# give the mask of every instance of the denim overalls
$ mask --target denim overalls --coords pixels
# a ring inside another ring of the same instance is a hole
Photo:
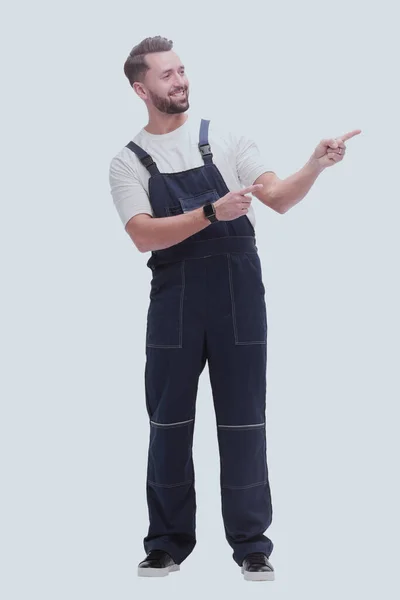
[[[266,452],[266,386],[267,322],[264,286],[254,229],[246,215],[228,222],[218,221],[180,243],[166,249],[154,251],[147,264],[152,270],[150,300],[147,318],[145,384],[146,406],[150,421],[150,433],[146,489],[150,523],[144,542],[145,551],[164,549],[179,564],[190,554],[196,543],[196,503],[192,449],[198,381],[207,359],[215,411],[220,463],[221,506],[226,538],[233,551],[233,559],[240,565],[248,552],[261,551],[270,556],[273,542],[263,534],[273,520]],[[166,217],[181,214],[218,199],[230,191],[212,158],[208,137],[209,120],[201,119],[199,147],[205,165],[180,172],[160,173],[151,156],[131,140],[127,145],[150,172],[149,197],[155,217]]]

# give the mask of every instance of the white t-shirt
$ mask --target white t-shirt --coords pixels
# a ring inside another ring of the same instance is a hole
[[[208,135],[214,162],[220,171],[229,190],[236,191],[249,186],[263,173],[271,170],[265,159],[261,155],[255,142],[247,137],[238,135],[217,126],[214,121],[210,119]],[[187,170],[205,165],[198,147],[199,140],[200,120],[189,115],[186,122],[175,130],[165,134],[151,134],[143,128],[132,140],[151,155],[157,166],[159,171],[171,173]],[[140,213],[154,214],[149,199],[148,190],[149,172],[142,164],[136,154],[124,146],[112,159],[109,168],[109,180],[113,201],[124,226],[134,216]],[[251,204],[247,216],[255,228],[255,218],[254,209]]]

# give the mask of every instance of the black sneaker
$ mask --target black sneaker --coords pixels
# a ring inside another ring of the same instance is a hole
[[[262,581],[264,580],[271,581],[275,579],[274,570],[266,555],[261,552],[254,552],[245,556],[242,563],[241,571],[244,575],[244,579],[255,581]]]
[[[176,564],[170,555],[166,551],[156,549],[151,551],[150,551],[146,558],[138,564],[138,576],[153,577],[160,577],[167,576],[171,572],[180,570],[180,566]]]

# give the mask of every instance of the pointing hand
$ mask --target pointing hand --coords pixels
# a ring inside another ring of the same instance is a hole
[[[311,157],[310,161],[316,161],[321,169],[331,166],[338,162],[342,161],[346,150],[345,141],[361,133],[361,129],[356,129],[337,138],[324,139],[319,143]]]

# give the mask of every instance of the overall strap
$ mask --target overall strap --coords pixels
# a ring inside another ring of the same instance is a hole
[[[149,154],[142,149],[142,148],[132,141],[131,141],[125,146],[137,155],[139,159],[142,163],[147,169],[150,173],[150,175],[154,175],[159,173],[158,167]]]
[[[210,145],[208,141],[208,132],[210,120],[201,119],[199,138],[199,142],[198,146],[203,158],[204,164],[213,163],[212,158],[213,154],[212,154]]]

